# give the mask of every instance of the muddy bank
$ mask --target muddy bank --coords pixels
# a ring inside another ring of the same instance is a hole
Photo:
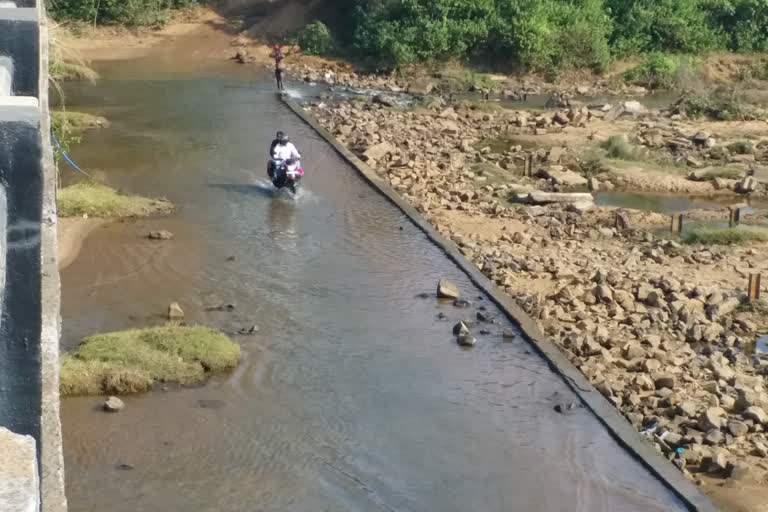
[[[765,380],[768,359],[753,353],[754,339],[768,330],[768,308],[765,302],[749,303],[744,294],[749,273],[768,273],[768,261],[760,256],[768,243],[757,242],[740,246],[688,246],[671,236],[658,236],[658,227],[669,223],[669,215],[573,202],[518,206],[509,201],[512,196],[555,197],[573,187],[602,186],[582,174],[578,159],[596,141],[618,133],[645,129],[637,119],[606,120],[577,109],[547,115],[440,105],[429,111],[399,111],[371,101],[307,106],[329,131],[367,162],[488,276],[535,318],[598,389],[682,471],[732,511],[718,484],[754,486],[768,476],[764,435],[768,397]],[[686,173],[670,174],[638,165],[636,170],[621,169],[640,183],[689,183],[703,192],[716,193],[715,183],[690,180]],[[527,159],[533,152],[535,160],[529,177],[523,176]],[[729,189],[718,191],[740,201],[746,196]],[[617,173],[604,173],[602,183],[615,183]],[[765,499],[764,491],[752,487],[753,499]],[[504,148],[493,145],[500,138],[509,142]],[[758,181],[755,192],[764,192],[766,186]]]
[[[89,218],[59,218],[58,223],[58,266],[60,271],[65,269],[76,259],[86,238],[95,230],[103,226],[107,221],[103,219]]]

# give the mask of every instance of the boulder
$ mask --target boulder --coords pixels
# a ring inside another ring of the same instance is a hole
[[[174,302],[169,305],[168,312],[168,316],[169,320],[182,320],[184,317],[184,312],[178,302]]]
[[[437,298],[453,299],[457,299],[460,297],[460,293],[457,287],[452,283],[448,281],[444,280],[440,280],[437,287]]]
[[[659,389],[667,388],[671,390],[675,388],[675,376],[671,374],[665,373],[653,375],[653,378],[656,388]]]
[[[591,193],[552,193],[535,191],[521,194],[518,194],[516,198],[518,202],[537,205],[543,205],[555,203],[568,203],[595,202]]]
[[[108,397],[103,406],[104,410],[108,412],[118,412],[124,409],[125,405],[123,401],[118,398],[114,396]]]
[[[556,184],[566,187],[574,187],[585,186],[588,184],[588,180],[576,172],[568,170],[556,170],[551,168],[542,170],[538,174],[542,177],[549,179]]]
[[[462,334],[457,337],[457,342],[460,346],[467,347],[473,347],[476,343],[476,339],[469,334]]]
[[[735,420],[728,420],[727,428],[731,435],[738,438],[746,435],[749,430],[749,426],[745,423],[741,421]]]
[[[148,235],[148,239],[159,240],[169,240],[173,238],[173,234],[171,232],[163,230],[159,230],[155,231],[150,231]]]
[[[736,192],[747,194],[756,191],[758,186],[758,181],[754,177],[750,176],[746,176],[737,184],[735,188]]]
[[[719,429],[723,426],[725,413],[723,409],[719,407],[710,407],[702,412],[699,418],[698,422],[700,430],[707,432],[713,429]]]
[[[755,422],[764,425],[768,422],[768,416],[764,410],[761,407],[753,406],[746,409],[743,414],[744,418],[753,420]]]
[[[457,336],[469,334],[469,329],[465,323],[463,322],[458,322],[453,328],[453,334]]]
[[[687,418],[694,418],[696,414],[698,408],[696,402],[688,400],[681,402],[677,407],[678,414]]]
[[[396,148],[391,144],[387,142],[383,142],[369,147],[364,151],[362,156],[365,161],[374,163],[381,160],[387,156],[396,152]]]
[[[396,107],[398,104],[398,99],[396,96],[383,94],[377,94],[372,99],[373,103],[379,104],[386,107]]]
[[[509,328],[505,328],[502,335],[505,341],[511,341],[515,339],[516,339],[516,335],[513,329]]]
[[[730,478],[734,480],[740,480],[744,478],[749,474],[750,470],[750,466],[747,462],[739,460],[740,461],[736,461],[728,462],[725,470],[725,474],[726,478]]]

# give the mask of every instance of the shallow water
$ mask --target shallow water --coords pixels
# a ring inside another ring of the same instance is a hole
[[[99,398],[70,398],[62,401],[68,495],[71,512],[121,511],[507,511],[511,510],[626,511],[682,510],[683,506],[616,443],[593,415],[582,408],[563,416],[553,411],[553,405],[576,398],[525,341],[503,343],[501,333],[509,321],[489,325],[473,350],[460,350],[450,333],[454,321],[472,316],[480,305],[499,313],[416,227],[373,190],[322,141],[275,99],[270,84],[236,75],[191,76],[152,75],[153,61],[113,63],[116,75],[93,86],[76,84],[68,90],[69,108],[96,111],[112,120],[112,129],[90,133],[72,157],[112,185],[138,193],[167,196],[180,207],[174,217],[126,222],[99,229],[86,241],[78,259],[63,272],[63,347],[70,348],[89,333],[160,323],[170,301],[180,301],[190,321],[233,331],[258,323],[258,335],[238,338],[245,357],[235,373],[194,389],[168,389],[126,399],[127,409],[113,416],[98,411]],[[268,143],[276,129],[287,130],[303,154],[304,189],[297,198],[274,193],[264,177]],[[463,311],[416,294],[433,291],[438,278],[450,278],[475,305]],[[168,229],[176,235],[171,242],[146,240],[149,229]],[[235,302],[234,312],[209,312],[208,306]]]
[[[659,194],[619,191],[611,192],[597,192],[593,194],[597,205],[604,206],[612,206],[672,214],[697,209],[718,209],[737,204],[748,204],[749,208],[742,208],[742,214],[752,213],[757,209],[768,209],[768,200],[733,196],[709,198],[705,197],[680,194]]]

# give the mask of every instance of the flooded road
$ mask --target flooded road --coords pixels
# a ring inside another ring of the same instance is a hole
[[[63,271],[63,348],[72,348],[81,337],[95,332],[161,323],[169,302],[180,301],[189,321],[232,331],[258,324],[256,336],[238,337],[245,357],[235,373],[194,389],[168,389],[126,399],[126,410],[111,416],[98,411],[99,398],[66,398],[62,404],[68,498],[71,512],[262,511],[657,511],[684,510],[680,502],[615,443],[596,418],[582,408],[561,416],[553,405],[577,399],[525,341],[502,342],[506,319],[488,326],[474,350],[460,350],[450,333],[454,321],[472,316],[480,305],[499,314],[444,255],[395,208],[371,189],[324,143],[275,98],[271,83],[255,82],[244,76],[149,76],[150,62],[116,63],[97,86],[75,85],[68,90],[68,107],[102,114],[112,121],[111,129],[87,134],[86,142],[71,153],[76,161],[112,185],[136,193],[168,197],[180,207],[172,218],[124,222],[97,229],[85,242],[79,258]],[[264,179],[268,143],[279,128],[288,132],[304,156],[305,187],[297,199],[274,194]],[[452,279],[475,306],[465,311],[416,295],[433,291],[439,278]],[[168,229],[176,235],[171,242],[144,239],[149,229]],[[233,312],[209,311],[223,302],[237,305]]]

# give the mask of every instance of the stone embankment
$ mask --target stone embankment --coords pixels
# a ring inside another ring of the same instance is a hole
[[[765,377],[768,372],[768,359],[754,353],[755,338],[768,331],[768,309],[765,302],[749,302],[744,291],[749,273],[768,272],[768,259],[761,257],[767,243],[738,246],[687,246],[653,231],[670,220],[665,214],[595,207],[583,194],[576,200],[558,201],[559,194],[573,187],[606,186],[579,173],[580,147],[619,132],[644,134],[645,144],[662,146],[672,154],[684,146],[686,158],[706,160],[717,145],[711,136],[668,117],[658,116],[653,137],[646,117],[625,121],[626,109],[605,121],[608,110],[572,107],[558,112],[536,113],[476,109],[468,106],[445,107],[438,99],[421,111],[405,111],[387,108],[376,102],[348,102],[307,106],[324,127],[364,160],[442,233],[453,240],[467,258],[534,317],[592,383],[683,472],[695,479],[701,474],[759,481],[768,473],[768,395]],[[468,345],[472,334],[458,326],[459,343]],[[760,150],[751,154],[757,163],[768,156]],[[509,203],[528,198],[528,206]],[[690,182],[684,174],[673,178]]]

